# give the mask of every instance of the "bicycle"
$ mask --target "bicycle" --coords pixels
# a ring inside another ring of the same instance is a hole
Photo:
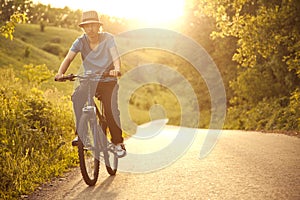
[[[81,81],[87,82],[88,92],[87,104],[82,109],[83,113],[79,121],[78,130],[77,128],[78,136],[78,153],[80,164],[81,173],[84,180],[87,185],[92,186],[96,184],[98,178],[100,165],[100,159],[104,160],[108,174],[112,175],[112,176],[116,174],[118,165],[118,156],[115,150],[115,145],[108,141],[109,131],[104,113],[104,109],[101,100],[101,96],[96,96],[100,103],[100,108],[95,104],[94,98],[91,91],[91,83],[95,81],[98,82],[105,76],[109,76],[107,73],[101,76],[87,71],[84,75],[75,75],[71,74],[54,81],[75,81],[75,79],[79,79]]]

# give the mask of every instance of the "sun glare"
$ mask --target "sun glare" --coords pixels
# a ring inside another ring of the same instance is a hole
[[[39,0],[35,1],[48,5],[49,4],[54,7],[63,7],[67,6],[73,9],[92,10],[92,9],[104,14],[117,17],[137,20],[148,25],[155,25],[165,23],[173,22],[179,18],[183,15],[184,4],[185,0],[86,0],[82,1],[66,0],[56,1],[58,0]]]

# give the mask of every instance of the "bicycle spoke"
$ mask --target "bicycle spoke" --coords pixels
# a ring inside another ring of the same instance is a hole
[[[99,149],[96,144],[97,144],[97,138],[98,134],[97,127],[94,122],[97,120],[93,120],[93,115],[88,115],[91,113],[84,113],[81,118],[78,130],[79,138],[78,152],[80,163],[81,172],[84,180],[88,185],[95,185],[96,182],[98,178],[99,170]]]

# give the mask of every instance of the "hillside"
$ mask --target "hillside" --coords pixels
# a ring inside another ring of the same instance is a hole
[[[22,70],[24,65],[31,64],[36,65],[40,65],[44,64],[54,73],[56,72],[64,56],[68,50],[74,39],[82,33],[75,30],[71,30],[63,28],[53,27],[46,27],[45,32],[40,32],[39,25],[27,24],[19,24],[16,29],[13,41],[0,37],[0,68],[12,68],[16,71],[17,75],[21,69]],[[54,83],[54,81],[49,81],[49,85],[53,85],[59,89],[67,90],[69,94],[73,88],[71,84],[64,84]],[[69,69],[68,73],[76,73],[81,62],[80,60],[80,56],[77,56]],[[47,45],[55,49],[59,49],[61,52],[57,55],[48,52],[42,49]]]
[[[182,112],[193,113],[195,110],[190,98],[185,81],[189,81],[192,87],[192,93],[196,94],[201,111],[205,110],[209,113],[210,105],[209,95],[205,84],[200,76],[197,76],[191,65],[181,58],[175,55],[160,50],[140,49],[122,56],[122,72],[124,75],[139,66],[148,65],[147,69],[154,68],[159,70],[149,71],[144,69],[140,70],[135,70],[136,77],[132,78],[128,77],[120,81],[121,86],[120,99],[129,98],[123,106],[121,101],[121,113],[125,114],[130,113],[130,116],[122,116],[124,127],[129,132],[134,133],[134,129],[128,120],[133,121],[137,124],[145,123],[152,118],[157,118],[166,117],[170,119],[168,124],[178,125],[182,123]],[[72,43],[81,33],[75,30],[47,26],[45,32],[41,32],[38,25],[27,24],[17,25],[14,41],[10,41],[0,37],[0,53],[1,57],[0,62],[0,68],[4,68],[11,67],[18,71],[22,70],[24,64],[28,64],[39,65],[44,64],[55,74],[65,54]],[[54,86],[67,94],[71,94],[73,87],[73,83],[56,83],[52,80],[48,80],[48,86]],[[81,62],[80,56],[77,56],[67,73],[77,73],[79,67]],[[150,77],[157,82],[167,79],[171,81],[168,86],[160,86],[156,83],[147,82]],[[205,117],[202,116],[200,126],[205,127],[208,123],[209,116]],[[50,46],[57,56],[44,50],[46,46]],[[189,120],[188,124],[184,125],[193,127],[198,123],[193,120]],[[163,72],[168,69],[174,71],[166,76]],[[135,88],[131,93],[127,98],[128,90]],[[182,77],[178,83],[178,73]],[[159,64],[156,66],[152,65],[155,63]],[[160,105],[160,107],[155,106]]]
[[[81,33],[77,31],[54,27],[46,27],[45,32],[41,32],[38,25],[24,24],[19,24],[16,29],[14,40],[11,41],[0,37],[0,68],[11,65],[16,69],[21,69],[23,65],[31,63],[36,65],[41,64],[46,64],[50,70],[56,70],[62,59],[63,53],[59,56],[52,54],[47,52],[42,49],[46,44],[55,44],[59,46],[62,50],[65,53],[76,37]],[[25,55],[26,48],[29,52],[28,58]]]

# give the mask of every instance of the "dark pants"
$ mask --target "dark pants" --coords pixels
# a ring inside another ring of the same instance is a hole
[[[100,95],[102,101],[107,122],[112,138],[112,143],[116,144],[123,143],[122,131],[120,121],[120,113],[118,107],[118,91],[119,87],[116,81],[111,81],[107,82],[102,82],[91,84],[91,88],[92,94],[97,96]],[[76,120],[76,127],[78,128],[80,118],[82,114],[82,109],[87,100],[88,96],[88,89],[86,83],[81,83],[76,89],[73,94],[72,97],[73,106],[75,114]]]

